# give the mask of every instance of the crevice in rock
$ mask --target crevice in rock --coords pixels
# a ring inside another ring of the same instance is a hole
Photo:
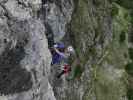
[[[129,38],[128,42],[133,44],[133,28],[132,30],[133,26],[132,24],[128,37]]]
[[[42,4],[39,14],[40,12],[39,16],[41,17],[41,21],[42,20],[44,25],[46,29],[45,34],[47,38],[48,42],[48,46],[49,48],[53,46],[54,42],[54,35],[50,25],[49,24],[46,20],[46,15],[48,11],[48,9],[44,6],[48,3],[54,2],[51,0],[42,0]]]
[[[49,48],[53,46],[54,44],[54,35],[52,30],[49,24],[47,23],[45,23],[46,33],[45,33],[47,37],[48,43]]]

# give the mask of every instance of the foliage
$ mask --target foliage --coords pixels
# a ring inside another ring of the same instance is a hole
[[[97,49],[94,42],[92,45],[88,45],[92,40],[89,41],[89,39],[94,39],[92,38],[94,37],[90,38],[92,34],[94,35],[95,33],[95,39],[100,38],[101,42],[105,39],[101,39],[105,32],[103,30],[103,23],[102,23],[105,16],[109,15],[111,9],[111,14],[113,17],[113,19],[111,19],[113,26],[113,33],[115,36],[115,40],[114,38],[112,45],[111,42],[108,48],[109,54],[105,62],[106,64],[102,66],[97,66],[102,69],[101,70],[99,69],[96,74],[96,80],[91,84],[95,85],[90,87],[94,88],[92,90],[96,96],[97,100],[119,100],[121,96],[126,94],[125,85],[120,79],[122,76],[124,71],[123,69],[123,65],[126,61],[123,55],[127,51],[127,47],[125,44],[121,45],[119,43],[120,40],[121,42],[125,41],[129,26],[129,12],[124,8],[115,3],[113,5],[112,3],[112,8],[108,10],[108,3],[106,4],[107,0],[103,0],[104,1],[98,3],[97,0],[94,0],[88,5],[85,1],[86,0],[79,0],[78,6],[76,11],[73,15],[71,23],[71,30],[73,34],[74,38],[73,41],[76,46],[75,46],[77,54],[78,54],[81,61],[82,65],[85,65],[89,59],[93,59],[96,64],[95,59],[97,59]],[[74,76],[76,76],[82,72],[82,70],[78,69],[74,69]],[[93,100],[88,97],[89,96],[84,100]],[[92,7],[92,12],[89,12],[89,8],[90,10]],[[91,95],[91,93],[86,93],[86,95]],[[92,80],[95,78],[92,74]],[[91,75],[93,72],[95,70],[92,70]],[[98,7],[95,9],[96,5]],[[101,4],[104,2],[104,5]],[[97,39],[98,43],[101,43],[98,41]],[[116,2],[117,0],[113,1]],[[126,32],[123,34],[121,33]],[[103,66],[108,65],[105,67]],[[98,0],[98,1],[102,1],[100,0]],[[110,11],[109,12],[109,13],[106,12]]]
[[[125,41],[126,37],[126,34],[123,30],[120,35],[120,37],[119,42],[122,43]]]
[[[129,53],[130,59],[133,60],[133,48],[130,48],[128,49]]]
[[[112,3],[111,14],[112,18],[113,17],[117,15],[118,15],[119,9],[115,3],[113,5]]]
[[[129,88],[127,92],[128,100],[133,100],[133,89],[131,89]]]
[[[133,1],[131,0],[116,0],[116,3],[125,8],[129,9],[133,9],[133,5],[132,7],[133,4]]]
[[[82,70],[81,66],[76,66],[74,70],[74,78],[77,78],[81,76],[83,70]]]
[[[133,75],[133,61],[132,63],[128,63],[125,68],[128,74]]]

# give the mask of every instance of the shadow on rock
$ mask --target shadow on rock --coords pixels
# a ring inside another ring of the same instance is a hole
[[[6,49],[0,57],[0,93],[6,95],[11,95],[15,93],[19,93],[25,91],[27,91],[32,88],[32,84],[33,84],[31,80],[31,76],[30,72],[29,72],[25,69],[21,67],[20,62],[25,56],[26,55],[25,52],[24,48],[21,44],[17,44],[15,48],[11,49],[7,48]]]

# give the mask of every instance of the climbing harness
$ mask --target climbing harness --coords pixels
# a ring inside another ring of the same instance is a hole
[[[66,64],[65,64],[61,67],[64,67],[60,70],[62,70],[60,74],[59,72],[59,75],[56,77],[59,78],[63,75],[67,75],[71,70],[71,69],[70,65]]]

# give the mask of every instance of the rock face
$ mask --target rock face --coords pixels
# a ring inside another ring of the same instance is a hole
[[[55,42],[59,42],[63,37],[65,35],[66,29],[66,25],[69,21],[70,22],[73,9],[73,1],[71,0],[41,0],[43,1],[42,4],[42,12],[41,12],[43,15],[43,20],[45,20],[46,27],[48,27],[49,26],[54,36],[54,40]]]
[[[48,48],[47,40],[45,36],[45,28],[43,24],[40,20],[36,18],[36,14],[38,10],[41,6],[41,1],[37,0],[36,1],[28,0],[22,1],[24,0],[4,0],[0,2],[0,46],[0,91],[1,95],[0,100],[56,100],[51,86],[48,80],[48,78],[50,71],[51,56],[49,51]]]
[[[80,60],[81,67],[82,73],[81,77],[79,78],[73,76],[77,71],[77,66],[72,66],[72,76],[69,77],[74,77],[74,79],[75,80],[69,81],[63,80],[63,78],[60,82],[59,80],[53,82],[54,84],[52,85],[55,92],[55,95],[58,100],[127,100],[126,92],[127,90],[125,82],[126,82],[127,76],[126,78],[126,73],[124,68],[126,64],[127,64],[129,60],[128,57],[124,57],[126,56],[128,51],[127,38],[129,27],[130,22],[126,19],[124,17],[127,12],[128,15],[128,11],[118,5],[106,0],[97,0],[99,1],[91,0],[77,0],[79,1],[74,0],[75,7],[70,24],[68,24],[68,32],[68,36],[76,50],[77,55]],[[117,8],[118,6],[117,12],[112,10],[114,10],[114,4]],[[123,30],[126,35],[124,37],[120,35],[122,34],[123,35]],[[116,16],[113,16],[114,12],[116,12]],[[81,71],[77,73],[81,74]],[[58,85],[56,85],[57,82]]]
[[[1,93],[0,100],[128,100],[132,100],[132,95],[133,91],[132,87],[132,71],[133,59],[132,30],[131,17],[132,15],[131,10],[127,5],[131,2],[126,3],[122,0],[53,0],[0,0],[0,95]],[[61,66],[51,66],[51,55],[48,48],[52,46],[54,42],[58,42],[62,40],[67,44],[71,44],[74,46],[78,60],[79,65],[73,64],[71,72],[67,76],[63,76],[59,79],[56,77]]]

